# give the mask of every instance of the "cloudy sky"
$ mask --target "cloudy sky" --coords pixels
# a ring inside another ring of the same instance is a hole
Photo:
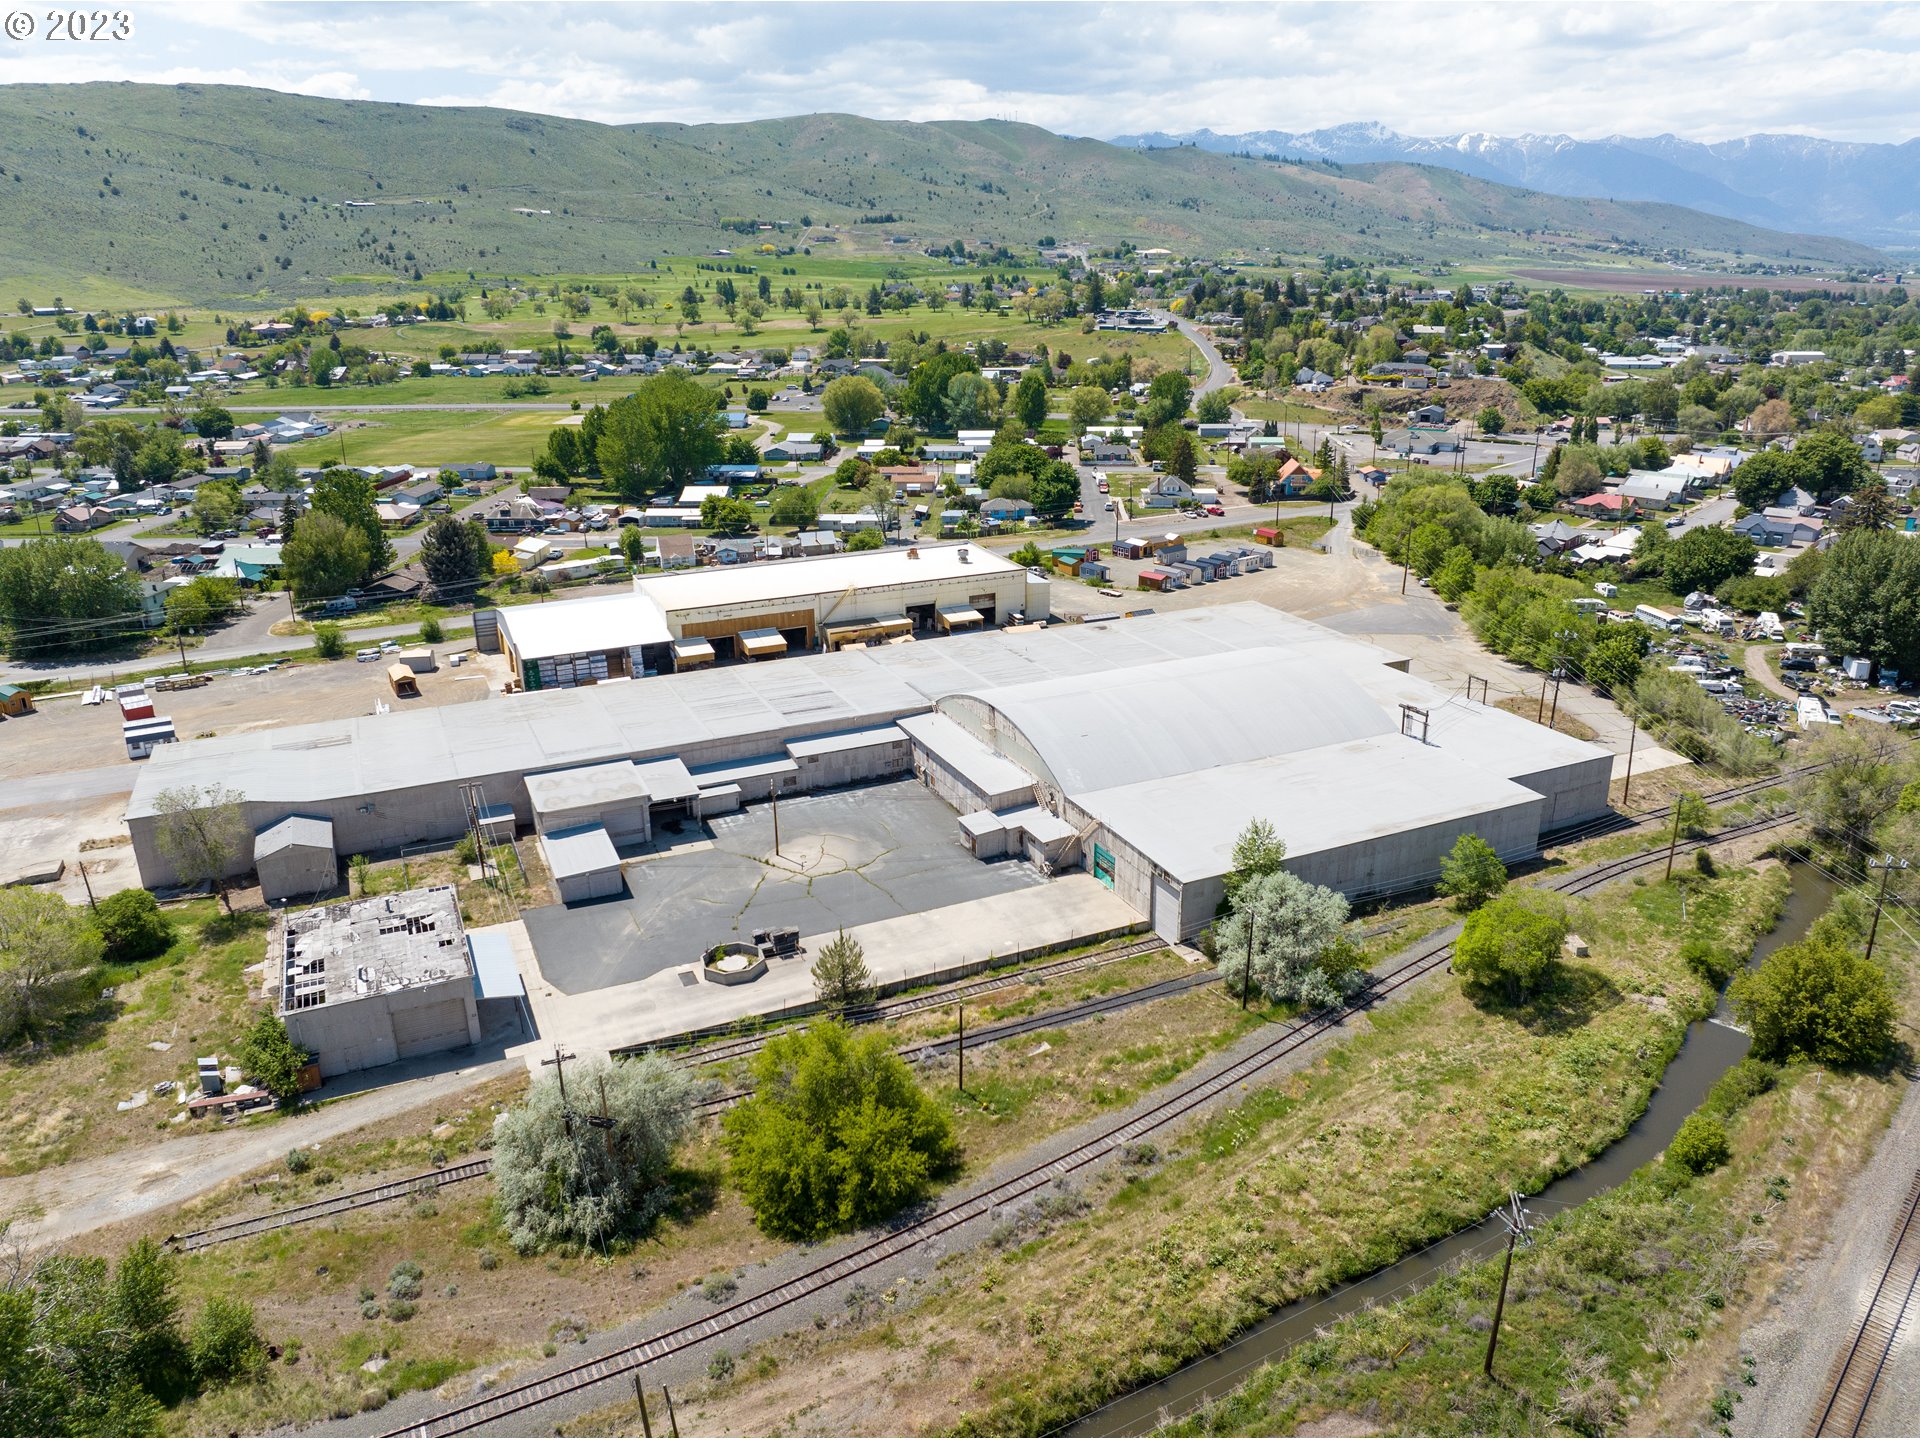
[[[501,106],[603,121],[727,121],[827,110],[906,120],[1005,117],[1099,138],[1137,131],[1299,129],[1374,120],[1408,133],[1674,134],[1707,141],[1767,130],[1874,141],[1902,141],[1920,132],[1912,98],[1920,91],[1920,4],[1185,4],[1164,0],[1138,4],[396,3],[157,3],[111,0],[128,7],[135,35],[127,42],[0,41],[0,82],[97,79],[248,84],[337,98]]]

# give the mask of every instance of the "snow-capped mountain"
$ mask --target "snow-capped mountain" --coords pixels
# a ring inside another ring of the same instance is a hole
[[[1446,167],[1483,178],[1563,195],[1668,202],[1782,230],[1840,235],[1877,245],[1920,245],[1920,138],[1893,145],[1838,142],[1803,136],[1760,134],[1709,145],[1665,135],[1648,138],[1615,135],[1593,141],[1540,133],[1506,137],[1479,132],[1433,137],[1408,136],[1376,123],[1353,123],[1305,132],[1261,131],[1224,135],[1207,129],[1177,135],[1158,132],[1114,137],[1113,144],[1151,146],[1191,145],[1215,151],[1350,163],[1405,161]]]

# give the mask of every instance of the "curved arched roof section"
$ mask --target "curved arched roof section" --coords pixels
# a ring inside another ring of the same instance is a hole
[[[940,700],[937,708],[999,752],[1026,765],[1067,793],[1083,793],[1350,742],[1392,732],[1398,722],[1356,684],[1334,668],[1291,657],[1282,649],[1262,648],[965,693]]]

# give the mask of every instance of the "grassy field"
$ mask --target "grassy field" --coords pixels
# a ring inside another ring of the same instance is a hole
[[[210,898],[165,907],[178,932],[174,946],[158,958],[135,965],[108,967],[101,981],[108,993],[39,1045],[0,1050],[0,1173],[17,1174],[155,1139],[169,1132],[177,1107],[170,1096],[156,1097],[140,1108],[117,1112],[115,1105],[163,1080],[173,1080],[192,1090],[196,1057],[213,1052],[230,1061],[235,1040],[250,1025],[257,1007],[245,970],[265,959],[266,911],[249,909],[230,917]]]
[[[693,1422],[707,1430],[765,1434],[782,1427],[841,1432],[879,1424],[872,1397],[884,1395],[888,1429],[1034,1434],[1216,1343],[1286,1300],[1372,1268],[1484,1214],[1509,1187],[1532,1189],[1603,1147],[1636,1116],[1709,990],[1676,956],[1682,933],[1705,933],[1739,949],[1768,924],[1786,877],[1774,866],[1694,886],[1684,926],[1676,887],[1622,887],[1571,906],[1571,920],[1593,949],[1590,958],[1563,964],[1558,984],[1543,1001],[1517,1009],[1476,1004],[1452,981],[1439,982],[1378,1015],[1307,1071],[1248,1092],[1229,1109],[1088,1188],[1084,1214],[1064,1203],[1058,1220],[943,1264],[940,1283],[922,1304],[900,1304],[862,1333],[809,1335],[762,1347],[776,1373],[689,1399]]]
[[[346,463],[359,465],[412,463],[433,466],[465,462],[480,462],[525,467],[544,449],[549,432],[566,416],[560,412],[512,411],[502,413],[427,411],[369,411],[342,412],[331,416],[333,434],[287,447],[283,453],[299,465],[341,463],[343,449]]]
[[[190,1300],[213,1294],[238,1295],[253,1304],[272,1339],[300,1347],[297,1368],[277,1368],[251,1393],[217,1393],[169,1417],[175,1432],[257,1431],[275,1424],[376,1408],[395,1392],[436,1384],[470,1366],[531,1358],[661,1306],[711,1276],[730,1277],[747,1289],[754,1269],[788,1248],[754,1231],[749,1213],[728,1187],[716,1130],[709,1126],[682,1153],[674,1180],[676,1201],[653,1233],[600,1254],[517,1256],[492,1212],[489,1185],[464,1185],[306,1229],[291,1229],[190,1255],[181,1261],[182,1290]],[[955,1091],[952,1061],[932,1065],[923,1080],[950,1104],[969,1175],[1059,1129],[1121,1106],[1272,1017],[1240,1010],[1212,989],[1139,1008],[1124,1017],[1043,1032],[969,1056],[966,1091]],[[299,1176],[284,1170],[229,1186],[157,1223],[181,1230],[239,1213],[294,1204],[483,1152],[494,1109],[514,1099],[526,1082],[516,1075],[476,1094],[327,1146],[314,1168]],[[1183,973],[1189,964],[1165,951],[1036,985],[1009,978],[1006,989],[968,1004],[972,1024],[1027,1014]],[[364,1312],[369,1291],[378,1299],[392,1265],[411,1258],[427,1271],[426,1296],[408,1321]],[[950,1034],[953,1015],[935,1010],[885,1028],[896,1045]],[[402,879],[391,865],[375,866],[376,889]],[[390,1362],[375,1379],[358,1368],[377,1354]]]

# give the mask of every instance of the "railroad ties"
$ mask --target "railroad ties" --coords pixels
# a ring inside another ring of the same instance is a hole
[[[1817,1436],[1856,1436],[1861,1432],[1887,1362],[1901,1332],[1908,1324],[1920,1276],[1920,1223],[1915,1214],[1920,1205],[1920,1173],[1916,1175],[1894,1228],[1889,1252],[1870,1302],[1849,1345],[1836,1361],[1829,1396],[1812,1432]]]

